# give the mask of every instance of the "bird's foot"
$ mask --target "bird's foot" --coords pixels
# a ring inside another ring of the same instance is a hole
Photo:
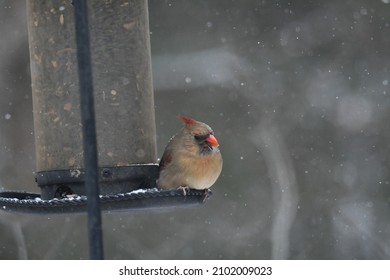
[[[204,203],[210,196],[210,190],[209,189],[205,189],[204,191],[203,198],[202,202]]]
[[[190,187],[186,186],[180,186],[179,185],[178,190],[182,190],[184,196],[186,196],[189,191],[190,191]]]

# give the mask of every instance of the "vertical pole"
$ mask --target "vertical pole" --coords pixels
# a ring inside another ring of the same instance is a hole
[[[77,52],[78,70],[80,94],[80,101],[84,155],[85,173],[85,185],[87,197],[88,227],[89,236],[90,256],[91,259],[103,259],[102,225],[101,220],[101,214],[99,202],[98,173],[97,139],[96,134],[93,89],[91,58],[88,24],[88,17],[86,0],[74,0],[75,14],[76,46]]]

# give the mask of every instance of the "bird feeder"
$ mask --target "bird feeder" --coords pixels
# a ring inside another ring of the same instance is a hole
[[[184,196],[181,191],[174,190],[170,191],[156,189],[156,180],[158,176],[154,106],[147,0],[133,0],[128,2],[112,1],[88,1],[90,46],[98,159],[98,181],[100,206],[102,210],[124,210],[167,207],[195,204],[203,203],[203,192],[192,190]],[[35,144],[36,154],[36,182],[40,190],[40,194],[8,191],[0,193],[0,208],[3,210],[32,213],[73,213],[86,211],[85,169],[82,127],[79,85],[86,82],[79,78],[75,29],[74,4],[68,0],[55,1],[27,1],[28,27],[33,103]]]

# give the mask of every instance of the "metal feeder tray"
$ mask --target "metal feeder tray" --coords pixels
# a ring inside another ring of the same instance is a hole
[[[197,190],[193,190],[187,191],[185,196],[183,190],[165,190],[156,188],[156,180],[158,176],[158,164],[137,164],[137,165],[117,167],[103,167],[99,168],[99,199],[101,210],[106,211],[148,209],[165,208],[203,204],[202,203],[211,195],[211,191]],[[40,214],[82,213],[87,211],[87,198],[84,185],[85,175],[85,170],[81,168],[79,169],[61,170],[55,170],[36,173],[36,181],[41,189],[41,194],[25,192],[16,192],[8,191],[0,192],[0,209],[6,211]]]
[[[204,203],[205,199],[211,195],[211,191],[208,192],[190,189],[185,196],[182,190],[162,190],[154,188],[152,189],[139,189],[131,192],[108,195],[100,195],[99,199],[102,211],[106,212],[115,211],[123,211],[144,209],[167,208],[198,205]],[[42,200],[40,195],[35,193],[21,192],[12,192],[6,191],[0,193],[0,209],[5,211],[26,213],[33,214],[57,214],[80,213],[86,212],[87,206],[87,197],[83,195],[81,196],[69,195],[66,197],[58,199]]]

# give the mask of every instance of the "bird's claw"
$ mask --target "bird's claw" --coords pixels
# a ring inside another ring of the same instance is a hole
[[[184,197],[186,197],[190,190],[190,187],[186,186],[180,186],[177,189],[177,190],[181,190],[183,193]],[[211,191],[208,189],[204,189],[204,191],[202,200],[203,204],[210,196]]]
[[[191,189],[187,186],[180,186],[179,185],[178,190],[182,190],[184,196],[188,195],[187,194],[190,190]]]
[[[202,202],[204,203],[210,196],[210,190],[209,189],[205,189],[204,191],[203,198]]]

